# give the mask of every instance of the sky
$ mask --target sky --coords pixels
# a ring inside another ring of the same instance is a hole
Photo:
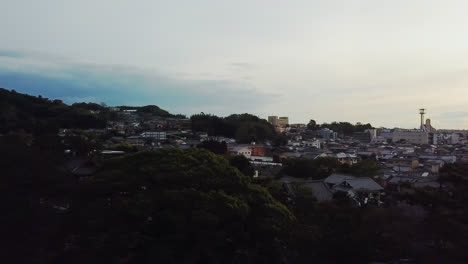
[[[312,118],[319,123],[337,121],[370,123],[376,126],[414,128],[419,124],[418,108],[425,108],[435,128],[468,129],[468,1],[462,0],[339,0],[238,0],[234,1],[222,0],[99,0],[1,0],[0,5],[0,87],[50,98],[58,98],[68,103],[83,101],[105,102],[109,105],[138,105],[155,104],[174,113],[192,114],[203,112],[224,116],[234,113],[252,113],[264,118],[270,115],[289,116],[290,123],[306,123]]]

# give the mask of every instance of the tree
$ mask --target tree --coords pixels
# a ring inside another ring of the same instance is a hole
[[[368,159],[366,159],[352,165],[348,168],[348,172],[356,176],[361,177],[372,177],[377,176],[378,173],[381,168],[375,161]]]
[[[300,178],[305,178],[322,179],[327,177],[330,175],[341,165],[338,160],[334,158],[327,158],[318,158],[313,160],[305,158],[290,158],[286,159],[283,163],[283,167],[280,173],[287,175]]]
[[[227,153],[227,147],[226,142],[220,142],[213,140],[205,140],[196,147],[201,148],[202,148],[210,151],[216,154],[223,155]]]
[[[237,156],[233,156],[229,157],[229,164],[234,167],[235,167],[245,175],[251,177],[254,175],[255,171],[249,160],[245,157],[241,155],[235,155]]]
[[[74,223],[72,233],[77,234],[73,245],[75,250],[67,253],[65,260],[79,262],[79,256],[99,256],[94,261],[98,263],[105,259],[115,262],[128,262],[219,263],[229,259],[231,263],[247,263],[251,262],[264,263],[279,263],[286,258],[288,232],[295,221],[295,217],[285,206],[274,199],[265,188],[251,183],[250,179],[229,165],[228,161],[220,156],[204,150],[193,148],[188,150],[172,149],[164,149],[153,152],[142,152],[117,158],[107,161],[102,170],[87,183],[82,186],[80,200],[73,204],[75,209],[68,219]]]
[[[318,127],[316,121],[312,119],[311,119],[307,125],[307,129],[310,130],[316,130],[320,127]]]
[[[248,114],[234,114],[224,118],[206,114],[199,114],[191,116],[192,128],[195,133],[201,131],[206,132],[211,136],[223,136],[231,138],[235,138],[237,142],[242,143],[260,142],[267,140],[271,140],[275,137],[276,133],[273,126],[263,119],[261,119],[256,116]]]
[[[95,151],[98,151],[102,149],[102,145],[96,135],[92,133],[88,133],[80,131],[70,131],[66,133],[64,140],[65,145],[73,151],[80,155],[88,155]]]
[[[288,142],[288,137],[283,133],[282,133],[275,136],[273,142],[273,146],[277,147],[280,146],[285,146]]]
[[[122,142],[118,144],[117,144],[111,147],[115,150],[118,151],[123,151],[128,153],[135,152],[138,150],[135,146],[133,146],[128,142]]]

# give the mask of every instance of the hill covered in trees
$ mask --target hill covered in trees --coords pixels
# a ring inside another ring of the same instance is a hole
[[[80,140],[87,137],[86,133],[60,138],[56,134],[58,127],[98,127],[109,117],[105,106],[91,103],[78,103],[70,106],[58,101],[0,90],[1,128],[5,135],[0,135],[0,159],[4,165],[1,172],[2,216],[0,230],[4,241],[1,256],[12,263],[279,263],[397,263],[401,260],[410,259],[415,263],[466,263],[468,240],[468,211],[466,207],[468,188],[468,166],[461,163],[445,166],[441,172],[440,182],[445,188],[415,188],[408,192],[387,192],[388,202],[382,207],[358,207],[345,197],[328,201],[318,202],[312,189],[300,183],[294,183],[295,197],[289,197],[279,180],[271,178],[251,178],[253,168],[245,157],[226,157],[212,153],[225,154],[226,146],[221,143],[208,142],[186,150],[170,148],[146,152],[131,153],[109,159],[98,155],[87,161],[98,165],[96,173],[88,178],[75,178],[67,167],[64,151],[66,143],[83,145]],[[275,138],[274,130],[266,121],[244,113],[223,118],[209,115],[192,115],[193,131],[204,131],[212,135],[234,137],[241,142]],[[347,167],[343,166],[333,159],[308,160],[298,158],[285,161],[282,172],[289,175],[321,178],[336,170],[359,174],[377,169],[374,163],[366,162]],[[151,106],[136,111],[166,115],[162,109]],[[91,145],[81,152],[84,156],[97,146]],[[29,133],[8,133],[22,130]],[[94,142],[95,138],[86,141]]]
[[[6,133],[14,131],[23,131],[27,133],[40,134],[57,133],[59,128],[76,128],[80,129],[97,128],[104,128],[107,121],[112,120],[116,118],[116,113],[111,111],[104,105],[93,103],[76,103],[68,105],[57,99],[53,100],[39,96],[38,97],[7,90],[0,88],[0,133]],[[182,115],[173,115],[155,105],[149,105],[140,107],[122,106],[119,108],[126,109],[134,109],[140,113],[151,114],[156,116],[167,117],[186,118]]]
[[[6,90],[0,88],[0,133],[6,133],[12,131],[17,131],[21,130],[30,133],[38,134],[51,133],[57,133],[59,128],[103,128],[106,124],[104,113],[100,115],[92,114],[89,110],[90,107],[100,109],[99,105],[90,105],[78,104],[74,106],[65,105],[61,100],[50,100],[41,96],[37,97]]]
[[[456,164],[443,170],[442,182],[455,186],[451,194],[443,190],[422,189],[403,195],[394,193],[395,200],[406,201],[407,206],[401,207],[396,204],[390,204],[383,208],[360,208],[345,199],[319,203],[311,190],[297,183],[294,200],[287,197],[280,182],[270,178],[252,179],[238,170],[239,164],[203,149],[163,149],[152,152],[140,152],[101,161],[102,165],[97,174],[79,183],[63,167],[59,149],[45,148],[37,143],[29,144],[16,135],[0,136],[0,159],[8,165],[2,172],[3,217],[2,224],[3,239],[10,242],[4,245],[6,259],[18,259],[17,263],[101,263],[105,262],[138,263],[308,263],[312,260],[318,263],[368,263],[372,261],[397,261],[408,257],[421,264],[433,260],[440,263],[463,263],[467,256],[464,249],[467,244],[466,219],[466,165]],[[425,213],[416,216],[410,208],[417,208]],[[342,254],[335,254],[338,247]]]
[[[336,122],[329,123],[317,124],[315,120],[310,120],[308,124],[307,123],[307,128],[310,130],[317,130],[323,128],[328,128],[341,135],[347,136],[351,136],[352,135],[356,132],[362,132],[366,130],[367,129],[373,129],[373,127],[370,123],[366,124],[356,123],[358,124],[354,125],[348,122]]]
[[[247,114],[234,114],[223,118],[213,115],[198,114],[191,116],[192,126],[192,130],[195,132],[206,132],[211,136],[222,136],[231,138],[235,138],[238,143],[246,143],[257,142],[267,140],[272,140],[277,136],[273,126],[265,120],[253,115]]]

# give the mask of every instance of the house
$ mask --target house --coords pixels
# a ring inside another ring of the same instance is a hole
[[[295,197],[295,185],[298,183],[311,188],[318,201],[325,201],[333,199],[334,193],[343,192],[359,204],[365,204],[369,201],[373,201],[377,203],[380,199],[380,194],[383,190],[383,187],[381,186],[372,179],[368,177],[356,177],[351,175],[335,173],[323,180],[316,180],[288,177],[282,177],[283,186],[290,197]]]
[[[334,173],[325,179],[324,182],[327,186],[333,193],[340,192],[345,192],[351,198],[359,203],[363,202],[366,203],[370,199],[376,201],[380,201],[380,193],[384,188],[372,179],[368,177],[356,177],[351,175]]]
[[[146,138],[152,138],[158,140],[166,140],[167,136],[165,131],[146,131],[141,134],[141,137]]]
[[[419,167],[419,162],[418,158],[414,157],[410,157],[408,156],[406,157],[392,158],[386,161],[386,165],[387,167],[396,168],[408,168],[408,171],[412,171],[417,168]],[[401,171],[401,169],[396,170],[399,171]]]
[[[140,147],[144,146],[145,141],[141,138],[138,136],[130,136],[132,137],[128,137],[124,140],[129,143],[133,146]]]
[[[341,152],[336,154],[330,153],[323,153],[315,157],[315,159],[317,158],[321,158],[328,157],[335,158],[342,164],[347,164],[352,165],[357,163],[359,159],[357,155],[356,154],[352,154]]]
[[[232,155],[242,155],[249,159],[251,159],[250,158],[252,154],[252,150],[250,147],[246,146],[237,146],[229,149],[229,153]]]
[[[318,140],[314,140],[312,141],[303,141],[303,145],[307,147],[313,147],[319,149],[321,148],[321,142]]]
[[[266,151],[265,147],[264,147],[260,145],[256,145],[251,147],[251,155],[254,156],[264,156],[266,155]]]
[[[79,179],[87,178],[87,177],[91,176],[96,172],[98,167],[96,163],[92,160],[87,157],[74,157],[69,161],[67,162],[66,166],[69,171],[75,176]]]
[[[425,164],[432,173],[439,173],[440,169],[445,165],[445,162],[442,160],[429,160],[425,162]]]
[[[333,193],[324,182],[323,180],[315,180],[301,179],[290,177],[283,177],[282,179],[284,188],[290,197],[295,197],[295,189],[294,185],[297,183],[302,184],[310,188],[318,201],[328,201],[333,199]]]
[[[358,162],[358,158],[357,155],[353,154],[349,154],[341,152],[336,154],[336,157],[340,163],[344,164],[346,163],[350,165],[356,164]]]

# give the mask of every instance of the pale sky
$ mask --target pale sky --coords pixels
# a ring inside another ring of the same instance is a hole
[[[418,108],[425,107],[436,128],[468,128],[468,1],[444,0],[309,0],[305,1],[245,0],[172,0],[168,1],[146,0],[0,0],[0,87],[52,98],[61,98],[67,102],[84,101],[106,102],[111,105],[128,104],[156,104],[174,113],[192,114],[201,112],[222,115],[248,112],[265,118],[269,115],[289,116],[291,122],[304,123],[313,118],[318,122],[344,121],[370,123],[375,126],[415,128],[419,123]]]

